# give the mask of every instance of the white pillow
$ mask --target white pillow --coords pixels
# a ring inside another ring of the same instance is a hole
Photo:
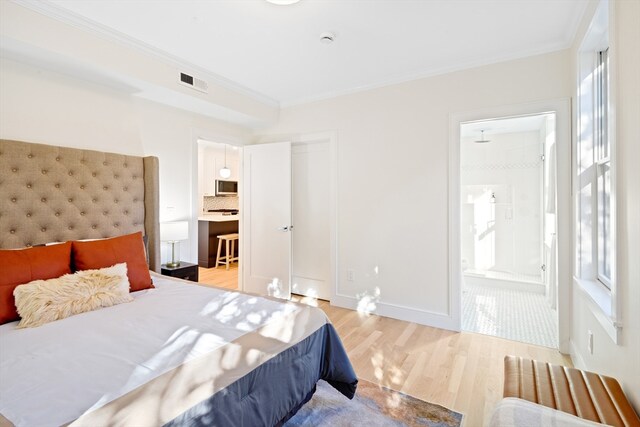
[[[81,313],[132,301],[133,297],[129,293],[130,284],[127,275],[127,266],[125,262],[107,268],[79,271],[73,274],[67,274],[57,278],[46,280],[37,280],[18,286],[14,290],[15,304],[21,320],[17,328],[34,327]]]

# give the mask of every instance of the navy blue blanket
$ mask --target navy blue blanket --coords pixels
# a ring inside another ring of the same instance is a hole
[[[316,382],[320,379],[325,380],[348,398],[353,398],[358,381],[341,341],[332,325],[327,323],[307,338],[275,356],[224,389],[216,393],[206,400],[191,408],[165,425],[168,426],[226,426],[265,427],[280,426],[296,413],[314,395]]]

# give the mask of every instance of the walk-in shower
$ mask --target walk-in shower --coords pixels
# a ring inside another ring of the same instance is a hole
[[[553,113],[533,116],[519,117],[461,124],[461,207],[462,261],[464,280],[466,284],[501,286],[524,289],[544,293],[547,264],[545,242],[545,217],[548,206],[545,196],[548,192],[549,171],[545,169],[545,159],[554,135],[555,121]]]

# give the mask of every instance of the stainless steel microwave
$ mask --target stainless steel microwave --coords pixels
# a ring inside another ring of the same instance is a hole
[[[238,190],[238,181],[220,180],[216,180],[216,196],[237,196]]]

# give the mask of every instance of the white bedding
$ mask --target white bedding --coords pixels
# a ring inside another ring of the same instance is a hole
[[[548,426],[559,427],[601,427],[605,425],[577,417],[568,413],[564,412],[518,398],[504,398],[496,407],[489,422],[488,427],[544,427]]]
[[[186,362],[207,354],[259,328],[268,331],[270,325],[278,325],[277,320],[302,309],[293,303],[275,301],[234,292],[188,284],[160,276],[154,276],[155,289],[135,292],[133,302],[78,315],[31,329],[15,329],[17,322],[0,326],[0,413],[16,426],[44,426],[65,424],[120,397],[138,387]],[[282,341],[281,324],[275,332]]]

